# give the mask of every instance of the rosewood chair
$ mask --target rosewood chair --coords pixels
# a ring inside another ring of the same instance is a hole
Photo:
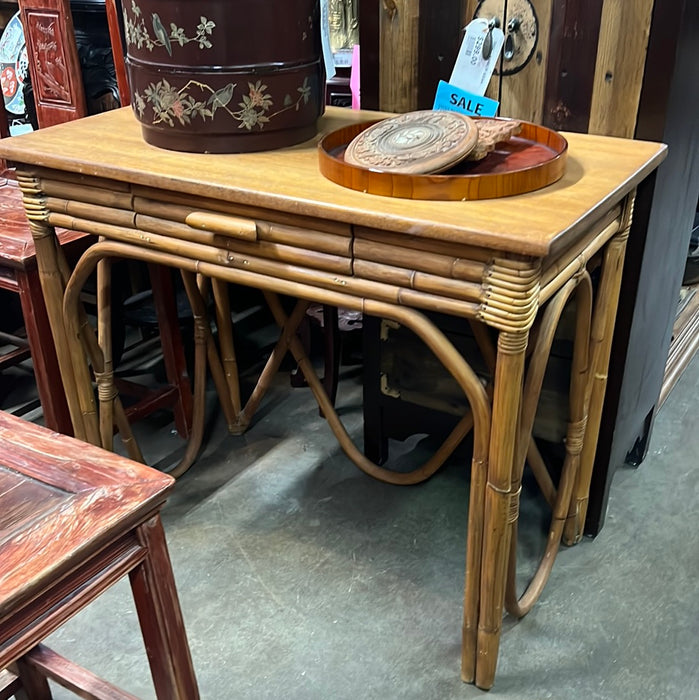
[[[27,348],[32,356],[40,400],[43,406],[46,425],[60,432],[72,434],[72,425],[59,377],[59,372],[38,276],[33,242],[22,204],[20,190],[13,181],[11,171],[4,169],[0,195],[1,220],[0,233],[0,287],[19,293],[27,333],[26,346],[11,352],[11,359],[15,361],[27,356]],[[87,110],[70,9],[69,0],[20,0],[19,4],[25,33],[39,126],[43,127],[86,116]],[[167,380],[167,385],[152,389],[129,383],[124,390],[140,399],[125,412],[128,420],[137,420],[157,409],[172,407],[178,432],[185,439],[191,433],[192,399],[176,312],[173,304],[172,281],[168,272],[154,265],[150,270]],[[65,254],[82,251],[89,243],[89,237],[69,231],[59,231],[59,241]],[[116,73],[122,76],[119,93],[122,101],[128,104],[128,91],[124,82],[123,52],[119,40],[114,51]],[[3,109],[0,125],[2,136],[8,135],[7,119]],[[111,3],[112,20],[116,19],[115,8]],[[52,37],[51,43],[41,39],[48,35]],[[21,337],[16,344],[25,345]]]

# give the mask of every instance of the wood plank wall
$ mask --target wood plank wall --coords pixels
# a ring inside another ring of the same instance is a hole
[[[633,136],[638,108],[653,5],[653,0],[532,0],[539,24],[539,37],[534,58],[520,73],[497,80],[497,99],[501,100],[501,114],[535,121],[557,129],[627,137]],[[469,0],[467,4],[467,18],[473,15],[479,0]],[[507,2],[503,0],[503,11],[506,15]]]
[[[633,136],[638,110],[653,4],[653,0],[532,0],[539,24],[539,37],[534,57],[520,73],[498,79],[496,99],[501,100],[501,114],[535,121],[557,129],[627,137]],[[472,16],[479,0],[468,0],[465,20]],[[506,15],[507,1],[503,0],[503,11]]]
[[[634,135],[654,0],[532,0],[539,24],[539,37],[533,57],[520,73],[509,76],[494,76],[486,94],[501,101],[501,114],[541,123],[556,129],[629,137]],[[427,0],[360,0],[360,26],[362,50],[366,47],[367,56],[362,58],[362,106],[398,112],[429,108],[439,79],[448,79],[460,42],[462,28],[473,16],[480,0],[453,0],[438,2]],[[507,22],[507,0],[501,0],[503,25]]]

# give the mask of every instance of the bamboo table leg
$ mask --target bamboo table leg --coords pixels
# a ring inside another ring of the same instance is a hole
[[[498,654],[511,529],[510,524],[518,517],[519,493],[511,493],[511,482],[517,430],[520,419],[525,354],[528,338],[528,331],[501,331],[498,340],[498,352],[494,388],[489,457],[488,480],[485,496],[483,547],[475,682],[478,687],[488,689],[493,684]]]
[[[105,357],[101,348],[95,339],[92,327],[80,318],[79,294],[87,277],[96,266],[103,265],[109,257],[131,257],[139,260],[137,249],[124,245],[114,250],[109,243],[102,241],[93,245],[81,258],[76,265],[65,290],[63,304],[63,322],[69,337],[83,338],[99,384],[100,376],[105,385],[99,389],[110,396],[113,385],[110,372],[105,372]],[[183,277],[194,315],[195,327],[195,390],[193,416],[190,436],[184,456],[170,472],[172,476],[177,477],[186,472],[197,456],[203,437],[207,349],[213,345],[204,302],[192,272],[183,271]],[[117,394],[113,397],[117,427],[132,459],[144,461],[134,438]],[[216,355],[209,362],[224,410],[231,423],[234,419],[224,377]],[[92,392],[89,373],[85,381],[77,386],[82,395],[88,395]],[[72,358],[76,372],[83,369],[85,362],[82,354],[75,354]]]
[[[318,403],[345,454],[364,472],[387,483],[401,484],[418,483],[434,473],[473,426],[474,442],[471,470],[462,633],[462,678],[473,681],[476,663],[480,586],[482,559],[484,508],[488,448],[490,440],[491,416],[487,394],[475,373],[465,360],[438,328],[422,315],[416,311],[379,302],[373,302],[366,300],[363,309],[365,313],[395,320],[414,331],[435,354],[460,385],[471,405],[472,413],[464,417],[433,457],[420,467],[406,474],[391,472],[374,464],[357,449],[341,422],[298,337],[294,336],[289,339],[289,347]],[[268,302],[278,324],[284,328],[288,320],[275,297],[268,294]]]
[[[78,263],[74,272],[67,281],[63,296],[63,320],[67,341],[72,345],[71,354],[77,391],[88,441],[111,450],[113,425],[117,424],[130,458],[136,461],[144,461],[134,437],[129,423],[115,387],[111,361],[111,333],[105,330],[110,326],[109,319],[111,315],[109,287],[110,277],[108,260],[100,260],[101,267],[98,271],[98,316],[102,341],[101,345],[79,302],[79,293],[87,275],[94,265],[83,265],[83,260],[91,258],[89,250]],[[90,374],[86,364],[85,354],[89,358],[96,378],[100,405],[107,408],[107,415],[103,417],[99,415],[95,405]]]
[[[230,303],[228,293],[228,286],[221,280],[212,278],[212,286],[215,302],[216,321],[218,330],[221,359],[231,399],[234,414],[238,415],[241,410],[239,375],[237,360],[234,345]]]
[[[75,376],[71,359],[71,351],[63,321],[62,305],[64,282],[59,259],[59,247],[54,228],[47,223],[49,213],[43,201],[43,195],[38,181],[35,177],[17,172],[17,179],[23,194],[24,204],[35,245],[37,263],[48,316],[61,374],[63,385],[76,439],[87,440],[87,434],[77,393]]]
[[[580,465],[570,513],[564,531],[564,541],[569,544],[577,543],[583,536],[592,472],[600,429],[610,356],[618,305],[626,246],[632,221],[635,195],[635,190],[626,199],[619,233],[612,238],[605,249],[601,275],[593,317],[590,344],[590,354],[591,374],[589,386],[588,422],[580,460]]]
[[[511,524],[510,554],[505,604],[508,612],[518,618],[526,614],[532,607],[542,592],[550,574],[559,548],[564,525],[569,510],[573,487],[577,474],[586,423],[586,394],[589,370],[588,353],[592,299],[592,286],[589,274],[584,268],[581,273],[566,283],[549,302],[542,315],[524,386],[522,414],[518,437],[511,491],[518,492],[521,486],[525,460],[533,444],[532,431],[546,368],[550,355],[555,333],[568,300],[575,293],[576,324],[571,371],[568,428],[565,443],[566,453],[558,485],[554,487],[544,466],[544,486],[553,512],[545,551],[535,573],[523,594],[518,596],[516,588],[517,542],[517,521]]]

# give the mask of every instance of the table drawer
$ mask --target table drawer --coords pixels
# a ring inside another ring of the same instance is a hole
[[[64,173],[59,180],[48,173],[39,177],[51,224],[104,236],[108,238],[190,258],[288,279],[291,269],[322,271],[339,275],[351,275],[352,242],[350,225],[314,220],[215,200],[190,197],[116,182],[76,178],[76,182],[66,181]]]

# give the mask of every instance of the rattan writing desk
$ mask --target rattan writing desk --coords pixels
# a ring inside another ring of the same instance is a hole
[[[283,332],[249,404],[241,409],[228,347],[221,348],[222,366],[204,324],[198,325],[198,357],[207,356],[233,431],[245,428],[284,349],[291,348],[344,450],[366,473],[394,483],[415,482],[431,474],[469,429],[474,431],[466,563],[461,677],[487,689],[494,681],[503,606],[518,616],[528,611],[546,581],[563,530],[571,543],[580,537],[603,399],[625,247],[631,220],[635,187],[659,165],[666,153],[663,145],[570,133],[566,175],[543,190],[504,199],[459,202],[416,201],[371,195],[341,187],[320,175],[315,141],[284,150],[241,155],[195,155],[159,150],[144,143],[131,111],[123,109],[2,141],[0,153],[15,162],[36,244],[38,262],[77,437],[110,445],[113,420],[120,423],[120,408],[108,381],[110,367],[108,323],[99,322],[99,339],[85,329],[78,312],[77,291],[90,270],[116,256],[159,262],[181,269],[198,319],[203,313],[199,291],[202,277],[210,278],[221,306],[220,284],[229,281],[262,289]],[[423,339],[463,388],[471,408],[433,459],[406,478],[369,463],[350,440],[312,370],[294,331],[310,300],[345,307],[405,324]],[[577,312],[566,463],[557,488],[542,469],[530,433],[548,351],[564,305],[575,295]],[[514,590],[514,550],[521,472],[528,460],[553,507],[551,545],[531,586],[521,598]],[[450,313],[471,324],[493,372],[487,387],[423,311]],[[80,260],[71,277],[54,244],[54,225],[100,235],[101,239]],[[318,124],[322,133],[377,115],[330,108]],[[81,343],[92,360],[98,378],[99,422]],[[276,294],[288,294],[301,300],[290,316],[285,314]],[[594,295],[589,269],[602,267]]]

